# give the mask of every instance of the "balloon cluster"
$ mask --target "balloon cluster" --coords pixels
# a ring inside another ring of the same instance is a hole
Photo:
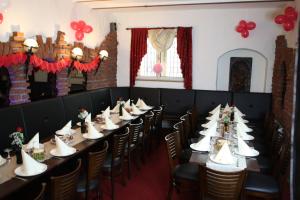
[[[160,74],[162,72],[163,68],[163,67],[161,63],[158,63],[153,66],[153,70],[156,74]]]
[[[247,38],[249,35],[249,30],[252,30],[256,28],[256,23],[252,21],[246,22],[245,20],[241,20],[237,26],[236,27],[236,31],[240,33],[242,34],[240,35],[244,38]]]
[[[283,15],[279,15],[275,17],[274,21],[278,24],[283,24],[283,27],[285,31],[290,31],[294,29],[295,25],[296,24],[294,24],[297,19],[298,15],[297,11],[292,7],[287,7],[285,10]]]
[[[89,25],[88,25],[82,20],[77,21],[79,22],[74,21],[70,22],[72,23],[70,24],[72,29],[76,31],[75,34],[75,36],[76,40],[81,41],[84,37],[84,33],[89,33],[93,31],[93,28]]]

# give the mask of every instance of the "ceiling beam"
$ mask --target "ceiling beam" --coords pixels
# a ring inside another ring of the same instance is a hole
[[[100,10],[119,9],[124,9],[141,8],[149,8],[162,7],[166,7],[185,6],[192,6],[203,5],[222,4],[233,4],[252,3],[271,3],[278,2],[282,3],[289,2],[294,2],[294,0],[265,0],[261,1],[257,0],[255,1],[241,1],[223,2],[215,2],[197,3],[186,3],[168,4],[145,5],[127,6],[120,6],[102,7],[93,7],[92,9],[96,10]],[[92,1],[98,1],[96,0],[89,0]]]

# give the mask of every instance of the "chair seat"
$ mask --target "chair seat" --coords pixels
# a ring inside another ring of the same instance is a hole
[[[77,192],[81,193],[86,191],[86,175],[84,174],[82,175],[80,175],[79,180],[77,186]],[[98,185],[99,181],[97,180],[91,180],[89,186],[89,190],[91,190],[95,189]]]
[[[112,167],[111,163],[112,161],[112,155],[110,152],[107,156],[105,161],[103,165],[103,169],[106,170]],[[114,167],[119,165],[121,164],[121,160],[120,158],[116,158],[114,161]]]
[[[278,183],[274,177],[258,173],[253,172],[248,174],[245,185],[245,190],[252,192],[259,192],[263,193],[272,194],[279,193],[279,187]]]
[[[173,172],[173,177],[177,178],[190,180],[194,181],[198,181],[199,179],[199,166],[196,164],[191,163],[187,163],[185,164],[181,164],[176,166]]]
[[[179,154],[179,161],[182,165],[184,163],[188,163],[192,154],[192,150],[190,149],[183,149],[181,152],[180,156]]]
[[[261,156],[257,157],[258,164],[260,169],[260,172],[264,174],[268,174],[271,173],[272,169],[272,162],[270,158],[264,156]]]

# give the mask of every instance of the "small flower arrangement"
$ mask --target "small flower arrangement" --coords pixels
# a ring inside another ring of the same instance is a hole
[[[78,118],[82,120],[84,120],[88,115],[87,109],[86,111],[84,108],[82,108],[80,109],[79,110]]]
[[[9,136],[12,140],[11,144],[14,148],[19,149],[21,149],[24,142],[23,128],[19,127],[17,127],[15,132],[11,133]]]

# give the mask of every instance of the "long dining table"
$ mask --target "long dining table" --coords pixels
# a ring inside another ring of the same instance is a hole
[[[111,130],[105,130],[101,127],[105,122],[102,120],[94,120],[94,127],[104,135],[104,136],[98,139],[86,139],[82,136],[80,127],[77,125],[71,128],[76,131],[72,135],[73,139],[70,141],[69,145],[74,147],[77,151],[73,154],[69,156],[65,157],[56,157],[51,155],[50,152],[51,149],[55,148],[55,144],[52,143],[50,138],[44,143],[45,151],[45,160],[43,163],[47,165],[47,170],[43,173],[35,176],[29,177],[20,177],[15,175],[14,170],[19,166],[16,162],[16,157],[12,156],[4,165],[0,166],[0,199],[15,199],[19,195],[19,191],[27,188],[31,185],[38,182],[45,181],[50,177],[54,170],[68,163],[72,160],[82,157],[93,147],[101,143],[112,135],[121,131],[132,121],[138,118],[143,116],[146,112],[144,114],[137,116],[131,120],[123,120],[119,119],[119,114],[111,114],[112,121],[119,126],[117,129]],[[53,132],[53,137],[55,134]]]
[[[206,151],[202,151],[192,150],[192,153],[189,162],[194,163],[201,165],[206,165],[209,160],[210,162],[210,153]],[[258,162],[256,158],[257,157],[253,157],[239,156],[242,157],[245,161],[245,170],[249,171],[250,172],[260,172],[260,170]],[[247,141],[248,145],[253,147],[253,142],[251,141]],[[233,127],[231,127],[231,132],[235,132],[235,131]],[[222,164],[216,164],[219,165],[222,169]],[[220,130],[218,127],[217,132],[220,132]],[[220,120],[218,120],[218,123],[220,123]],[[201,136],[199,142],[203,137],[201,139]]]

